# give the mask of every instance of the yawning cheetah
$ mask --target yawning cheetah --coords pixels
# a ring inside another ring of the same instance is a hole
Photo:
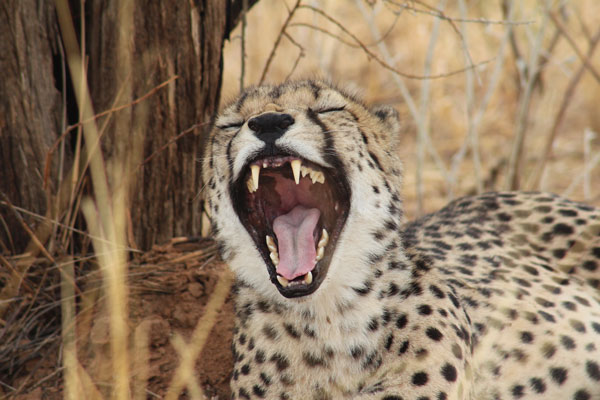
[[[456,200],[440,211],[406,225],[401,198],[401,165],[395,150],[399,129],[398,113],[386,107],[369,108],[349,92],[323,81],[301,81],[250,88],[225,108],[209,138],[204,167],[208,207],[221,253],[236,275],[236,324],[233,347],[235,365],[231,382],[232,398],[303,399],[576,399],[600,399],[600,210],[543,193],[492,193]]]

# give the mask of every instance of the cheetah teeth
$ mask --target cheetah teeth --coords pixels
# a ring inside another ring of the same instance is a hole
[[[282,287],[287,287],[291,285],[298,284],[297,281],[290,282],[289,280],[284,277],[280,275],[277,275],[277,279],[279,283],[280,283]],[[311,284],[313,280],[313,276],[311,271],[308,272],[308,273],[304,275],[304,278],[302,282],[307,285]]]
[[[314,183],[319,183],[323,184],[325,181],[325,176],[323,172],[315,170],[302,164],[301,160],[297,159],[293,159],[290,163],[295,183],[299,184],[301,177],[305,177],[308,175],[314,185]],[[259,182],[261,167],[259,164],[250,165],[251,171],[251,175],[246,182],[249,193],[253,193],[257,191],[259,187]],[[263,162],[262,168],[267,168],[268,166],[266,162]]]
[[[323,258],[324,254],[324,250],[329,240],[329,236],[326,230],[324,229],[323,228],[322,233],[322,234],[317,246],[317,250],[316,261],[320,261]]]

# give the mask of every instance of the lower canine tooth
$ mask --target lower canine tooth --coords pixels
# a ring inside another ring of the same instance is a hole
[[[317,251],[316,261],[320,261],[323,258],[324,254],[324,247],[319,247]]]
[[[312,272],[309,271],[305,276],[304,281],[304,283],[309,284],[311,284],[313,280]]]
[[[288,286],[289,282],[287,279],[279,275],[277,275],[277,279],[281,286],[286,287]]]
[[[322,231],[322,235],[320,240],[318,243],[318,248],[324,247],[328,244],[329,236],[326,230],[324,228]]]
[[[267,235],[266,236],[266,242],[267,246],[271,253],[277,253],[277,248],[273,238],[271,236]]]

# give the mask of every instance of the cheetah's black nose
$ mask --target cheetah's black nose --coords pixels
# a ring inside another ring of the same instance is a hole
[[[270,112],[254,117],[248,121],[248,127],[253,131],[256,136],[268,145],[273,145],[276,140],[282,136],[295,121],[291,115],[283,113]]]

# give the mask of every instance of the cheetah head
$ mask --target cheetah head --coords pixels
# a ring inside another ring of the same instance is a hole
[[[359,285],[364,276],[369,257],[381,250],[382,243],[373,238],[372,231],[379,225],[402,218],[399,211],[390,218],[390,209],[398,198],[400,179],[400,165],[392,149],[399,126],[397,112],[385,107],[370,109],[346,91],[322,81],[296,81],[274,86],[261,86],[248,89],[224,109],[209,137],[203,168],[207,194],[207,202],[215,236],[220,245],[222,255],[240,279],[264,293],[281,298],[305,298],[323,291],[332,291]]]

